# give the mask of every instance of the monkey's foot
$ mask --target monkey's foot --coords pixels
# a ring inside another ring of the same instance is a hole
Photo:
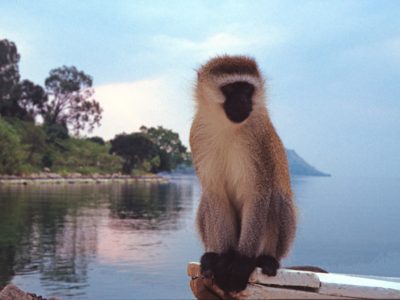
[[[227,252],[220,254],[218,260],[214,274],[214,278],[215,282],[222,290],[227,291],[228,291],[228,288],[230,280],[229,271],[232,264],[235,258],[235,252],[232,250],[227,251]]]
[[[256,259],[245,256],[233,251],[230,251],[221,255],[217,267],[215,274],[215,283],[223,290],[227,292],[237,292],[245,289],[247,285],[250,275],[256,267]]]
[[[207,252],[202,255],[202,256],[200,260],[201,268],[201,274],[206,278],[210,278],[214,275],[220,255],[214,252]]]
[[[257,266],[261,268],[263,273],[269,276],[275,276],[277,273],[278,268],[279,270],[280,265],[278,261],[273,257],[269,255],[260,255],[257,259]]]

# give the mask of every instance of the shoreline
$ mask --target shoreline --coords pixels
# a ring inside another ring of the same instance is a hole
[[[169,183],[168,179],[159,175],[153,174],[140,175],[140,176],[116,174],[98,174],[84,175],[77,173],[73,173],[65,175],[61,175],[56,173],[38,173],[40,174],[35,174],[19,176],[13,175],[0,175],[0,185],[23,185],[46,184],[90,184],[113,183],[145,182],[160,183]]]

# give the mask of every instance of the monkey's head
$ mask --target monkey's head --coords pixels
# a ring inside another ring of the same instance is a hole
[[[231,123],[241,123],[248,119],[252,113],[264,106],[264,82],[257,65],[254,59],[244,56],[221,56],[212,59],[200,68],[198,72],[198,78],[196,90],[198,105],[203,107],[210,113],[223,113]]]

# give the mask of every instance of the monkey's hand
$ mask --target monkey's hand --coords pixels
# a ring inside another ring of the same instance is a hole
[[[278,268],[279,270],[280,265],[278,261],[273,257],[269,255],[260,255],[257,259],[257,266],[261,268],[263,273],[269,276],[275,276],[277,273]]]
[[[206,278],[210,278],[214,276],[216,270],[220,255],[214,252],[207,252],[202,255],[202,256],[200,260],[201,268],[201,274]]]
[[[247,285],[250,275],[256,267],[256,259],[245,256],[233,251],[228,252],[221,255],[217,265],[217,268],[215,272],[215,281],[218,286],[223,290],[227,292],[237,292],[245,289]]]

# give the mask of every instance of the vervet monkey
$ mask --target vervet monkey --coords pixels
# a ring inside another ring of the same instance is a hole
[[[201,258],[201,272],[206,277],[213,277],[217,285],[225,291],[239,291],[245,289],[251,272],[258,266],[262,268],[263,273],[272,276],[276,275],[280,260],[287,254],[295,235],[296,225],[296,210],[293,203],[287,159],[283,145],[272,124],[265,103],[265,93],[264,80],[254,59],[244,56],[221,56],[212,59],[199,69],[195,95],[197,109],[190,132],[190,142],[195,168],[202,187],[202,195],[197,214],[197,227],[205,247],[205,253]]]

